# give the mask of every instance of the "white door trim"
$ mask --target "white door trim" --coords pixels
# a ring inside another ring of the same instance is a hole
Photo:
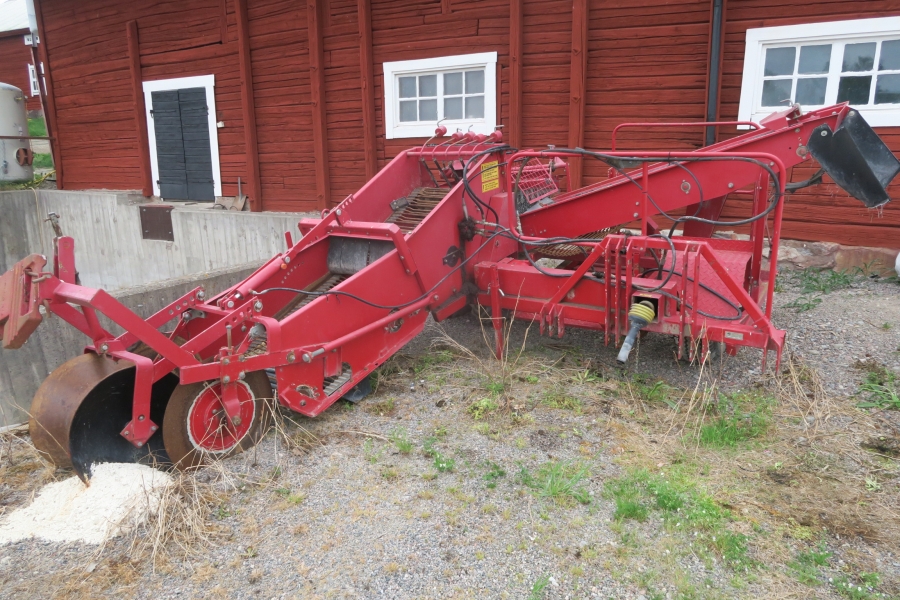
[[[154,195],[161,196],[158,182],[159,174],[155,133],[151,112],[152,108],[152,91],[169,91],[187,88],[205,87],[208,106],[208,122],[215,196],[222,196],[222,186],[220,170],[219,151],[217,136],[215,96],[214,92],[215,82],[215,75],[199,76],[147,81],[142,84],[145,97],[146,117],[150,150],[151,171]]]

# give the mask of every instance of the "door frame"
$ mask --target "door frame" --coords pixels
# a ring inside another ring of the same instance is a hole
[[[208,110],[208,126],[211,154],[212,172],[214,180],[214,196],[222,196],[222,188],[217,131],[217,122],[214,90],[215,86],[215,75],[210,75],[197,76],[147,81],[142,82],[143,92],[145,97],[146,117],[150,150],[151,176],[154,196],[160,196],[159,177],[159,172],[154,122],[151,114],[152,108],[152,92],[161,91],[171,91],[188,88],[205,88]]]

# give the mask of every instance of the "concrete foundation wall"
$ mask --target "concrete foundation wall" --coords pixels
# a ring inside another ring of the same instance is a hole
[[[0,192],[0,273],[28,254],[37,253],[51,257],[54,232],[45,220],[50,212],[58,213],[63,234],[75,238],[76,265],[83,285],[112,291],[266,260],[286,248],[284,233],[289,230],[295,239],[300,238],[296,223],[303,215],[296,213],[255,213],[211,209],[208,204],[189,204],[173,203],[172,219],[174,242],[142,239],[139,208],[146,203],[142,197],[124,192],[87,192],[48,190]]]
[[[0,428],[28,421],[27,412],[36,391],[47,375],[64,362],[83,353],[84,346],[91,342],[88,338],[56,316],[49,316],[40,326],[23,347],[17,350],[0,350]],[[128,307],[143,317],[149,316],[201,284],[210,295],[227,288],[248,276],[260,265],[255,263],[171,280],[159,283],[120,290],[112,294]],[[121,333],[120,329],[101,317],[104,326],[116,334]]]
[[[38,253],[51,258],[54,233],[46,219],[49,212],[58,213],[63,234],[75,238],[76,266],[83,286],[106,289],[141,316],[148,316],[198,285],[204,285],[209,293],[215,293],[243,279],[262,263],[286,248],[284,233],[289,230],[295,240],[300,238],[296,223],[303,215],[295,213],[251,213],[213,209],[207,204],[172,204],[173,242],[143,239],[139,211],[146,200],[132,193],[111,191],[75,192],[52,190],[0,191],[0,274],[28,255]],[[0,350],[0,427],[23,422],[35,391],[47,375],[65,361],[80,354],[89,340],[60,319],[52,316],[45,320],[23,348],[15,351]],[[103,322],[110,330],[119,333],[109,322]]]

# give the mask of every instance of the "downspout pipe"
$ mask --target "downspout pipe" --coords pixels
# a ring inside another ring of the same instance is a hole
[[[722,57],[723,50],[722,46],[724,17],[724,0],[712,0],[712,25],[710,41],[709,62],[709,72],[706,105],[706,122],[718,121],[718,112]],[[707,126],[705,133],[704,145],[708,146],[716,143],[716,126]]]

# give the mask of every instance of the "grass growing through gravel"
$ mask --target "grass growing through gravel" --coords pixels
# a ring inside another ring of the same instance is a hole
[[[732,519],[730,511],[720,505],[710,496],[700,489],[685,469],[673,467],[668,473],[656,475],[644,469],[631,469],[623,476],[607,482],[604,494],[615,502],[614,519],[619,522],[629,520],[644,521],[652,514],[658,514],[663,520],[668,530],[693,536],[693,543],[719,556],[731,567],[747,566],[751,562],[747,556],[749,536],[731,531],[728,526]]]
[[[861,269],[857,272],[845,271],[838,271],[827,269],[807,268],[796,273],[791,280],[798,285],[801,295],[785,307],[796,309],[800,312],[805,312],[814,308],[822,303],[822,296],[838,290],[848,288],[865,272]]]
[[[790,573],[800,582],[806,585],[814,586],[820,584],[822,575],[821,569],[828,566],[832,553],[830,553],[822,542],[817,550],[811,550],[798,553],[787,565]]]
[[[712,448],[733,448],[741,443],[764,435],[769,428],[772,399],[752,394],[738,394],[726,395],[722,394],[713,408],[715,415],[701,426],[697,437],[701,446]]]
[[[583,482],[589,473],[588,468],[578,463],[572,462],[555,461],[544,463],[533,474],[523,465],[518,475],[519,482],[533,491],[537,496],[551,499],[562,505],[571,505],[576,502],[587,505],[591,503],[591,497]]]
[[[866,399],[856,405],[860,408],[900,409],[900,383],[896,374],[878,363],[871,362],[860,364],[866,371],[865,380],[860,387],[860,392]]]

